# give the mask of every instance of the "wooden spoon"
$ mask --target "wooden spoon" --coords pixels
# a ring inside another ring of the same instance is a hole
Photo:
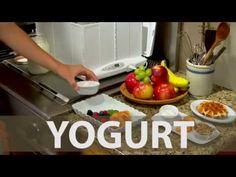
[[[205,38],[204,42],[205,42],[206,53],[207,53],[215,41],[216,34],[216,30],[211,30],[209,29],[205,31]]]
[[[205,56],[203,60],[203,62],[204,66],[213,54],[213,52],[216,46],[217,47],[220,43],[221,42],[227,38],[230,32],[230,28],[228,24],[224,22],[221,22],[218,27],[216,32],[216,36],[215,41],[212,45],[211,47]]]

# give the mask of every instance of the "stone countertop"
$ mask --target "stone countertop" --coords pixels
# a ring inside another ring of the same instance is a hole
[[[182,154],[191,155],[198,155],[202,154],[207,155],[216,154],[225,148],[234,141],[236,141],[236,122],[228,124],[215,124],[216,128],[220,131],[220,135],[214,140],[205,145],[201,145],[188,141],[188,146],[185,150],[180,148],[180,136],[172,132],[169,136],[173,147],[172,149],[167,149],[164,144],[164,142],[160,139],[159,148],[154,150],[152,147],[152,135],[151,122],[150,118],[159,111],[160,106],[154,106],[142,105],[131,102],[126,100],[122,94],[118,94],[112,97],[126,104],[147,114],[148,128],[148,140],[144,148],[138,149],[132,149],[128,147],[124,140],[124,135],[122,135],[122,147],[117,150],[122,154],[129,155],[149,155],[153,154],[158,155],[168,155],[172,154],[177,155],[184,155]],[[213,94],[205,98],[201,97],[195,98],[190,95],[186,96],[183,100],[175,104],[179,109],[182,112],[188,115],[193,115],[190,109],[191,102],[197,99],[208,99],[218,101],[220,101],[236,110],[236,92],[222,88],[222,87],[215,86],[214,89]],[[137,127],[133,128],[133,134],[132,134],[134,142],[139,142],[140,138],[140,129],[137,125]],[[79,116],[73,113],[66,118],[71,121],[82,120]],[[108,134],[106,140],[111,140]],[[113,153],[117,153],[117,151],[108,150]]]

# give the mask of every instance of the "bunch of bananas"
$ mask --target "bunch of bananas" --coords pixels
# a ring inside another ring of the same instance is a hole
[[[182,77],[177,76],[167,67],[166,60],[162,60],[161,62],[161,66],[165,67],[167,69],[169,78],[169,82],[173,84],[176,88],[178,90],[184,91],[189,89],[189,81],[186,79]]]

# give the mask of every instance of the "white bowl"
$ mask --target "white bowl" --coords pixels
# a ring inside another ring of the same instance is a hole
[[[77,82],[77,84],[78,88],[79,86],[79,90],[77,92],[81,95],[93,95],[97,93],[99,89],[100,83],[96,81],[81,81]]]
[[[179,119],[179,111],[177,107],[172,105],[165,105],[161,107],[159,111],[160,116],[162,117],[168,122],[172,124],[173,124],[173,122]]]

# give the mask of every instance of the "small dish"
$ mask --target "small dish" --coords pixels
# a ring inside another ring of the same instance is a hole
[[[14,58],[15,63],[20,65],[25,64],[27,64],[28,60],[28,59],[22,56],[18,56]]]
[[[140,124],[141,122],[145,120],[146,114],[138,110],[133,108],[128,105],[113,98],[105,94],[98,94],[100,95],[93,96],[87,99],[80,101],[71,105],[76,114],[80,115],[82,118],[90,122],[95,125],[95,126],[100,127],[103,123],[92,117],[88,115],[87,116],[87,111],[90,110],[94,112],[98,112],[102,110],[107,110],[111,109],[115,110],[122,111],[126,110],[130,112],[132,116],[131,118],[132,124],[132,126],[136,126]],[[119,128],[114,128],[110,127],[109,129],[108,127],[108,131],[113,132],[123,132],[125,131],[125,127]]]
[[[177,107],[172,105],[165,105],[161,107],[159,111],[159,115],[163,117],[166,121],[172,124],[173,124],[173,122],[177,120],[179,117],[178,118],[179,114],[179,111]]]
[[[195,143],[200,144],[206,144],[216,139],[220,134],[219,130],[213,125],[209,123],[209,125],[213,126],[214,127],[215,127],[214,131],[207,139],[201,138],[203,137],[198,137],[198,135],[194,134],[194,132],[192,131],[188,131],[187,135],[187,139]],[[159,113],[155,114],[152,118],[151,117],[152,121],[167,121],[164,118],[159,115]],[[186,117],[190,117],[189,116],[181,112],[179,112],[179,121],[182,120],[186,119]],[[175,134],[181,135],[179,131],[176,129],[178,128],[172,125],[172,132],[177,133]],[[194,119],[195,125],[202,122],[203,121],[197,120],[199,119]],[[190,128],[193,129],[193,127]]]
[[[96,81],[81,81],[77,82],[77,84],[78,88],[79,86],[79,90],[77,92],[81,95],[93,95],[97,93],[99,89],[100,83]]]
[[[197,123],[194,127],[193,131],[193,135],[197,138],[202,140],[206,140],[210,139],[216,130],[215,126],[212,125],[204,122],[201,122]]]

